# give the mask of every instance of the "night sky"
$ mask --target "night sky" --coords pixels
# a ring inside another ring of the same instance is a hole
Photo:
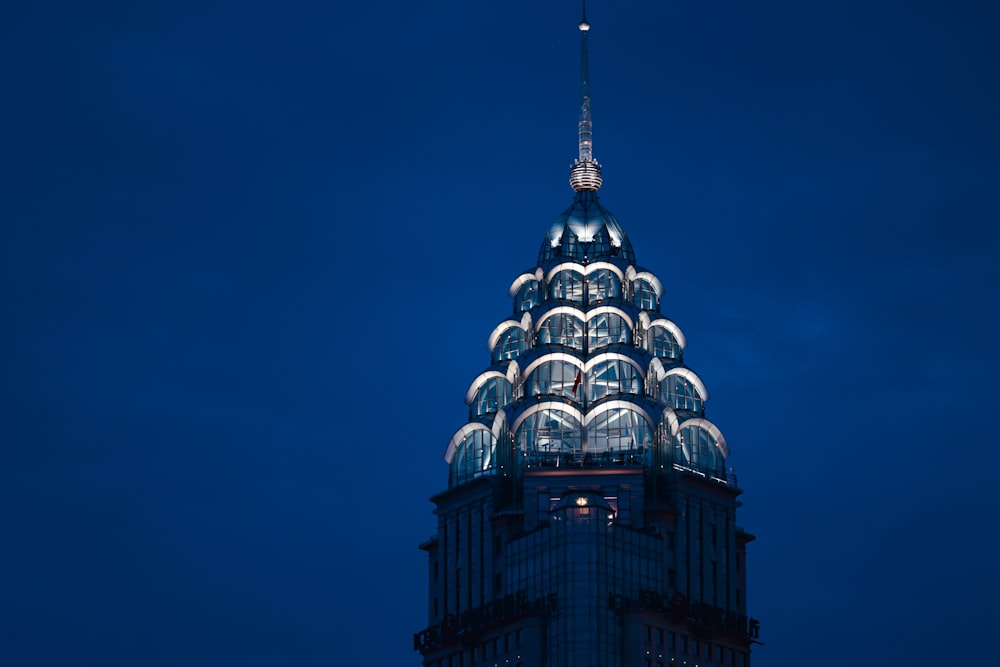
[[[465,390],[489,362],[487,336],[512,310],[507,288],[522,270],[533,268],[544,232],[571,201],[567,170],[576,153],[579,44],[577,0],[262,3],[245,2],[14,2],[0,15],[0,273],[3,304],[0,441],[0,664],[18,667],[419,665],[411,634],[426,625],[426,562],[416,545],[435,532],[430,496],[446,487],[445,446],[467,417]],[[605,166],[601,202],[617,215],[644,266],[664,281],[663,310],[687,335],[686,361],[710,388],[708,415],[725,433],[744,495],[738,523],[757,536],[748,558],[750,611],[762,622],[757,667],[876,665],[995,665],[1000,593],[997,483],[1000,245],[1000,5],[984,2],[762,0],[718,3],[592,0],[589,7],[595,155]]]

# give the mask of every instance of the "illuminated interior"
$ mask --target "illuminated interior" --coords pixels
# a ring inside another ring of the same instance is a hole
[[[631,244],[615,217],[600,204],[595,190],[577,191],[572,206],[556,219],[542,244],[537,267],[519,275],[510,287],[514,317],[500,322],[489,338],[492,365],[475,379],[467,395],[470,422],[454,436],[446,457],[451,469],[450,486],[462,485],[484,475],[520,475],[529,470],[628,466],[687,471],[725,484],[728,450],[720,431],[705,418],[706,389],[700,378],[683,363],[684,335],[676,324],[660,313],[664,286],[654,274],[636,265]]]

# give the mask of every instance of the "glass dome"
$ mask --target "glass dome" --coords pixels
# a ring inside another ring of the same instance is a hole
[[[726,485],[725,460],[730,451],[719,429],[704,417],[708,394],[700,378],[682,362],[686,338],[678,326],[662,314],[663,284],[654,274],[636,265],[633,247],[615,217],[599,203],[595,191],[576,192],[572,205],[552,224],[539,253],[538,266],[518,275],[510,288],[514,317],[500,322],[489,339],[490,365],[473,383],[466,396],[470,421],[453,436],[445,457],[450,465],[450,487],[459,486],[487,476],[517,477],[531,471],[561,468],[635,467],[653,471],[691,473]]]
[[[554,259],[568,258],[591,261],[616,257],[628,263],[635,263],[635,258],[631,243],[613,214],[601,205],[595,191],[577,192],[572,205],[554,222],[541,246],[538,261],[541,266]]]

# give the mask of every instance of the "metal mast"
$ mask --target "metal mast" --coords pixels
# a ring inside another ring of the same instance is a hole
[[[579,126],[579,154],[571,169],[570,184],[576,192],[588,191],[597,191],[602,183],[600,164],[593,158],[592,143],[592,126],[590,96],[590,76],[589,69],[588,36],[590,26],[586,18],[586,4],[583,0],[582,13],[582,19],[578,27],[581,33],[581,83],[580,87],[581,107]]]

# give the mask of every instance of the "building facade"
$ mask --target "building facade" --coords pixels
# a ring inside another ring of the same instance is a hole
[[[662,312],[663,283],[638,264],[629,239],[611,212],[598,199],[602,170],[593,156],[587,45],[589,24],[580,23],[582,48],[579,156],[571,168],[572,203],[546,233],[534,268],[517,276],[510,288],[514,311],[489,335],[490,366],[474,379],[466,394],[470,417],[447,446],[448,489],[434,496],[438,532],[420,547],[428,554],[428,625],[413,637],[425,667],[658,667],[668,665],[748,665],[759,624],[747,615],[746,544],[755,538],[736,525],[739,491],[731,468],[727,469],[728,443],[704,410],[709,395],[700,377],[684,363],[684,333]]]

